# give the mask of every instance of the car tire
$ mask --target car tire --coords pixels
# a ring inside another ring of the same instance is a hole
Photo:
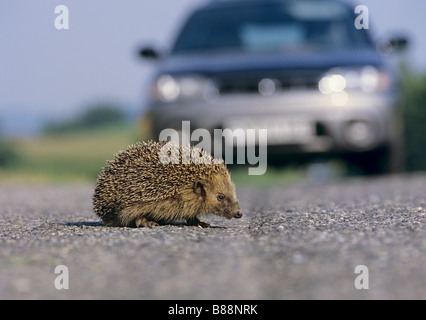
[[[402,149],[396,142],[395,144],[377,149],[376,150],[363,153],[355,154],[347,157],[348,162],[353,165],[358,169],[357,171],[363,174],[370,175],[388,174],[402,172],[403,170],[403,154]]]

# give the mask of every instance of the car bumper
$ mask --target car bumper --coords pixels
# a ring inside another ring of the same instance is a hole
[[[258,95],[238,94],[222,96],[206,101],[185,101],[177,103],[151,103],[149,114],[152,124],[152,133],[154,138],[158,138],[161,131],[166,128],[171,128],[178,131],[182,131],[182,121],[190,121],[190,131],[200,128],[208,129],[213,136],[213,129],[236,129],[251,130],[267,129],[268,135],[268,150],[274,150],[278,153],[316,153],[339,152],[363,152],[376,149],[390,144],[395,137],[398,126],[394,117],[395,103],[394,96],[389,94],[369,94],[358,92],[348,92],[342,101],[316,91],[295,90],[277,95],[266,97]]]

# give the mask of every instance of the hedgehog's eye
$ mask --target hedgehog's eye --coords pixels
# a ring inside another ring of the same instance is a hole
[[[222,194],[219,194],[217,197],[217,198],[219,201],[223,201],[225,198],[226,197]]]

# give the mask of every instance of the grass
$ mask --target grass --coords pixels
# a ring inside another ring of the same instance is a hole
[[[232,179],[236,186],[236,187],[253,186],[260,188],[264,188],[272,186],[281,185],[285,185],[298,182],[306,178],[306,172],[300,167],[293,166],[280,168],[273,167],[269,166],[266,172],[262,175],[248,175],[248,167],[244,166],[237,168],[230,168]]]
[[[38,137],[21,139],[14,141],[14,146],[18,154],[18,160],[6,170],[1,171],[0,181],[5,180],[37,182],[47,182],[51,181],[56,182],[90,180],[94,181],[102,168],[106,164],[106,160],[112,159],[119,150],[125,149],[128,145],[137,141],[136,129],[130,126],[122,125],[56,135],[45,135]]]
[[[137,142],[139,134],[136,126],[124,125],[115,126],[51,135],[42,135],[37,137],[15,140],[13,144],[18,156],[16,161],[6,169],[0,170],[0,182],[36,183],[62,183],[82,181],[94,182],[98,174],[106,164],[106,160],[111,160],[117,152],[124,149],[130,144]],[[248,166],[232,166],[231,171],[232,178],[237,187],[248,186],[265,187],[280,184],[289,184],[305,178],[305,171],[296,167],[278,169],[270,166],[264,175],[254,176],[248,175]]]

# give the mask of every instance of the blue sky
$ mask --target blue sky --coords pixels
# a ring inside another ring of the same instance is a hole
[[[175,34],[180,23],[191,8],[205,1],[199,0],[128,0],[124,1],[84,0],[10,0],[0,2],[0,128],[10,133],[31,132],[35,123],[47,118],[54,119],[72,115],[91,104],[101,101],[111,101],[119,103],[136,112],[142,109],[144,94],[153,66],[137,57],[136,50],[144,44],[153,44],[159,47],[166,47]],[[378,37],[400,34],[409,35],[412,41],[409,57],[413,69],[426,71],[426,26],[424,22],[426,15],[426,0],[395,0],[391,1],[375,0],[355,1],[369,8],[371,24],[370,29]],[[63,4],[69,8],[70,30],[56,30],[54,26],[55,15],[54,10],[56,6]]]

